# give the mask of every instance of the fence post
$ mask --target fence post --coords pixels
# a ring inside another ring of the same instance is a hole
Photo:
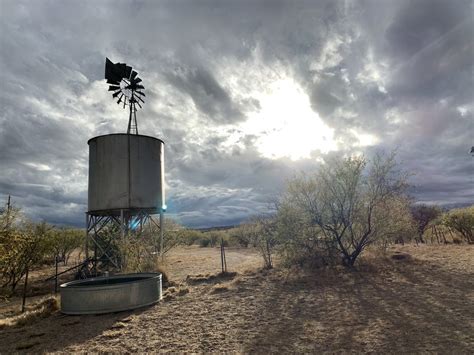
[[[28,264],[26,271],[24,287],[23,292],[22,304],[21,313],[23,313],[25,309],[26,297],[27,284],[28,280],[29,270],[29,266]]]

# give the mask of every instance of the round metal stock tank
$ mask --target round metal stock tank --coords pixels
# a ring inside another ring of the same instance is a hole
[[[123,134],[110,134],[93,138],[88,141],[89,149],[89,176],[88,199],[88,212],[92,214],[120,214],[120,210],[147,210],[152,213],[159,212],[160,207],[165,205],[164,184],[164,142],[151,136]]]
[[[69,282],[60,286],[61,302],[61,312],[67,314],[95,314],[115,312],[129,310],[150,305],[155,303],[162,299],[162,276],[158,273],[141,273],[139,274],[127,274],[108,277],[101,277]]]

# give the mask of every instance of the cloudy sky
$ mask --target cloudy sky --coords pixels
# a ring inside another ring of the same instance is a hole
[[[167,202],[170,214],[188,226],[232,225],[250,215],[264,211],[283,188],[285,180],[302,170],[310,171],[328,156],[360,151],[370,156],[374,151],[398,149],[398,157],[404,167],[414,173],[411,192],[417,201],[447,205],[474,202],[474,159],[468,152],[474,141],[474,91],[473,78],[474,2],[461,0],[363,1],[40,1],[0,1],[0,201],[11,194],[16,205],[33,218],[59,224],[84,225],[87,201],[88,139],[96,135],[126,131],[129,115],[113,101],[103,79],[105,57],[129,64],[140,72],[148,99],[138,116],[140,133],[160,137],[166,142]]]

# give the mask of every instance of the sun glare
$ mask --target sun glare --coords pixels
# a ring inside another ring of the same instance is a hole
[[[261,109],[257,112],[249,114],[249,119],[243,124],[242,129],[246,134],[254,134],[258,137],[257,144],[259,150],[265,157],[272,158],[288,157],[293,160],[308,158],[313,150],[323,153],[337,149],[333,129],[329,128],[311,108],[309,97],[299,85],[289,78],[272,83],[267,91],[258,96]]]

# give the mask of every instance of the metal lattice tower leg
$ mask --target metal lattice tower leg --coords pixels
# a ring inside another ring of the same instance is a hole
[[[135,103],[132,98],[130,105],[130,112],[128,128],[127,133],[130,134],[134,134],[138,135],[138,128],[136,114],[137,110],[135,104]]]
[[[145,225],[157,224],[152,219],[150,214],[142,211],[141,212],[132,214],[122,209],[120,215],[99,216],[86,214],[87,220],[86,239],[85,243],[86,251],[86,258],[91,260],[93,264],[95,273],[97,273],[98,264],[104,265],[108,265],[120,272],[124,265],[123,256],[113,249],[115,244],[114,241],[124,242],[129,233],[133,233],[133,238],[140,238],[140,235],[145,232]],[[93,253],[93,258],[90,254],[91,249]]]

